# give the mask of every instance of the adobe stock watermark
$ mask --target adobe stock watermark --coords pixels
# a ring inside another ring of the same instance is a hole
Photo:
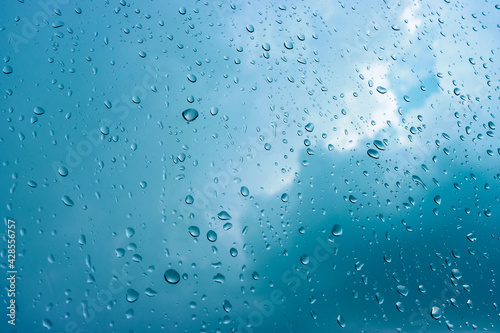
[[[332,255],[336,255],[338,250],[339,245],[332,242],[330,244],[320,237],[316,237],[317,244],[309,258],[309,262],[305,265],[303,269],[296,269],[296,265],[292,265],[292,267],[281,274],[281,281],[288,287],[290,292],[296,292],[303,284],[303,282],[308,280],[311,274],[317,271],[321,263],[329,259]],[[253,310],[247,315],[246,319],[239,315],[236,320],[237,327],[237,331],[243,333],[249,333],[258,332],[258,328],[264,324],[265,320],[273,315],[277,307],[282,306],[286,300],[284,291],[280,289],[273,289],[267,298],[261,301],[256,300],[252,302]]]
[[[20,18],[22,23],[19,33],[9,32],[7,36],[9,44],[11,45],[15,53],[21,52],[21,45],[29,43],[36,35],[39,31],[40,28],[49,26],[48,19],[57,12],[60,12],[61,7],[70,3],[70,0],[41,0],[37,2],[39,10],[34,13],[30,19],[24,16]]]
[[[115,270],[112,271],[113,276],[109,282],[107,288],[99,290],[96,295],[96,297],[91,297],[81,302],[75,310],[76,314],[83,317],[83,323],[79,324],[74,320],[67,322],[62,333],[82,333],[88,331],[85,327],[81,327],[91,323],[95,320],[97,313],[101,312],[106,308],[106,304],[114,300],[114,296],[123,293],[124,289],[137,277],[127,274],[123,268],[120,273]]]
[[[109,118],[103,118],[98,127],[88,131],[81,131],[85,138],[81,139],[75,144],[70,143],[66,145],[65,150],[66,154],[63,161],[53,161],[51,165],[54,172],[60,174],[59,167],[65,167],[69,173],[83,162],[85,158],[92,154],[92,152],[102,144],[105,138],[109,133],[109,128],[114,122]],[[143,78],[140,85],[135,85],[131,90],[129,94],[122,94],[121,98],[117,98],[112,101],[105,102],[106,107],[110,108],[110,112],[118,117],[120,121],[127,119],[133,109],[138,107],[132,98],[137,98],[141,103],[148,99],[148,92],[154,84],[161,83],[167,77],[167,73],[156,71],[149,65],[145,67],[147,73]]]
[[[428,324],[429,320],[436,320],[431,318],[431,309],[435,306],[441,307],[441,309],[450,304],[450,300],[454,297],[460,295],[460,291],[456,289],[454,295],[451,290],[455,289],[448,280],[446,283],[447,287],[443,288],[438,298],[433,299],[429,302],[427,307],[423,306],[420,306],[417,311],[411,313],[408,319],[409,324],[415,328],[410,331],[413,332],[422,333],[426,332],[429,328]],[[450,325],[448,320],[443,316],[441,317],[446,320],[446,324]],[[446,297],[448,293],[452,293],[450,297]],[[406,331],[402,331],[402,333],[407,333]],[[418,326],[419,328],[415,330]]]

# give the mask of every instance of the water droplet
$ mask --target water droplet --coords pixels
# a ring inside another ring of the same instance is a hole
[[[381,94],[385,94],[387,93],[387,89],[385,87],[379,86],[376,88],[377,92],[379,92]]]
[[[223,283],[225,282],[225,276],[219,273],[217,273],[213,278],[213,282],[222,284]]]
[[[211,230],[210,229],[207,233],[207,239],[211,242],[215,242],[217,239],[217,235],[215,231]]]
[[[179,12],[181,15],[185,15],[187,11],[185,7],[181,7],[179,8]]]
[[[289,41],[285,41],[284,44],[285,48],[288,49],[293,49],[293,43]]]
[[[66,177],[67,176],[69,172],[67,168],[64,166],[62,166],[58,168],[58,172],[62,177]]]
[[[43,327],[44,327],[48,330],[51,330],[53,325],[52,322],[48,319],[44,319],[42,323]]]
[[[145,294],[150,297],[153,297],[157,295],[157,292],[151,288],[148,288],[145,290]]]
[[[385,151],[385,143],[384,145],[383,141],[379,140],[374,140],[373,143],[376,148],[383,151],[384,149]]]
[[[178,272],[176,270],[172,269],[168,269],[164,274],[164,277],[167,282],[171,284],[177,284],[180,280],[180,276]]]
[[[242,186],[240,189],[240,192],[242,196],[247,197],[249,194],[249,190],[246,186]]]
[[[432,318],[437,319],[441,318],[442,314],[442,310],[438,307],[437,306],[433,306],[431,309],[431,314]]]
[[[107,100],[105,100],[104,103],[107,108],[110,109],[112,108],[112,104],[111,101]]]
[[[219,215],[217,215],[220,220],[231,220],[232,218],[226,211],[222,211],[217,214]]]
[[[41,107],[38,106],[34,108],[34,113],[37,115],[41,115],[45,113],[45,110]]]
[[[397,302],[396,305],[398,311],[400,312],[404,312],[404,306],[402,302]]]
[[[130,303],[132,303],[138,300],[139,296],[139,293],[134,289],[131,288],[127,290],[126,296],[126,300]]]
[[[188,229],[188,230],[192,237],[199,237],[200,233],[200,229],[196,226],[190,226]]]
[[[194,203],[194,199],[191,195],[187,195],[185,198],[185,203],[188,204],[192,204]]]
[[[3,67],[3,73],[6,74],[10,74],[14,71],[13,70],[12,66],[8,65],[7,65]]]
[[[344,328],[346,325],[346,323],[342,315],[338,315],[337,320],[338,325],[342,328]]]
[[[270,45],[269,43],[264,43],[263,42],[262,47],[265,51],[270,51],[271,46]]]
[[[458,280],[462,278],[462,273],[457,269],[452,269],[452,274],[454,278]]]
[[[373,149],[368,149],[367,153],[368,155],[369,156],[375,159],[379,159],[380,157],[379,152],[377,150]]]
[[[194,121],[198,116],[198,112],[197,110],[192,108],[188,108],[182,112],[182,115],[185,120],[189,122]]]
[[[224,311],[228,312],[227,313],[231,312],[232,308],[232,304],[227,300],[226,299],[223,303],[223,307]]]
[[[31,188],[35,188],[37,187],[37,183],[35,181],[31,180],[29,181],[28,182],[28,186],[33,187]]]
[[[246,26],[246,30],[250,33],[253,33],[255,30],[253,25],[250,24]]]
[[[304,127],[306,131],[310,132],[314,132],[313,131],[315,127],[313,123],[309,123]]]
[[[195,83],[197,81],[197,77],[193,74],[191,73],[187,75],[188,80],[193,83]]]
[[[139,181],[141,182],[139,183],[141,188],[143,188],[143,189],[147,187],[147,182],[143,181]]]
[[[238,253],[237,249],[233,248],[230,249],[230,254],[232,257],[236,257],[238,254]]]
[[[70,207],[71,207],[75,204],[74,203],[69,196],[65,195],[62,198],[63,203],[67,206]]]
[[[407,296],[409,291],[407,287],[402,285],[398,285],[397,288],[398,293],[403,296]]]
[[[308,255],[305,254],[300,257],[300,261],[303,265],[307,265],[310,261],[310,259]]]
[[[333,235],[337,237],[342,235],[343,234],[343,230],[341,226],[342,225],[336,224],[335,224],[332,229],[332,231],[331,231]]]
[[[133,228],[129,227],[125,229],[125,233],[127,238],[131,238],[133,235],[134,237],[135,231]]]
[[[283,193],[281,196],[281,201],[285,203],[289,201],[289,197],[287,193]]]
[[[141,101],[140,97],[136,96],[134,96],[133,95],[132,100],[135,104],[139,104]]]
[[[210,110],[210,114],[213,116],[217,115],[219,111],[220,110],[216,107],[211,107]]]

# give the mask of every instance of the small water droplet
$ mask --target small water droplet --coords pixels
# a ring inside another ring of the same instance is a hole
[[[187,75],[188,80],[193,83],[195,83],[197,81],[197,77],[193,74],[191,73]]]
[[[62,198],[63,203],[67,206],[70,207],[71,207],[75,204],[74,203],[70,197],[66,195],[65,194]]]
[[[385,94],[387,93],[387,89],[385,87],[379,86],[376,88],[377,92],[379,92],[381,94]]]

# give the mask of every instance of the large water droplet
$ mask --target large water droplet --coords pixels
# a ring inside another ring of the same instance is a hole
[[[210,229],[207,233],[207,239],[211,242],[215,242],[217,239],[217,235],[215,231],[211,230]]]
[[[344,328],[346,325],[346,323],[342,315],[339,315],[337,318],[337,322],[341,328]]]
[[[213,277],[213,281],[217,283],[220,283],[221,284],[225,282],[225,276],[219,273],[218,273]]]
[[[373,149],[368,149],[367,153],[368,155],[369,156],[375,159],[379,159],[380,157],[379,152],[377,150]]]
[[[63,166],[62,166],[58,168],[58,172],[62,177],[66,177],[67,176],[69,172],[67,168]]]
[[[192,237],[198,237],[200,234],[200,229],[196,226],[190,226],[188,229],[188,230]]]
[[[185,203],[188,204],[192,204],[194,203],[194,199],[191,195],[187,195],[185,199]]]
[[[70,207],[71,207],[75,204],[74,203],[70,197],[66,195],[65,194],[62,198],[63,203],[67,206]]]
[[[220,220],[231,220],[232,218],[226,211],[222,211],[217,214],[219,215],[217,215]]]
[[[387,89],[385,87],[379,86],[376,88],[377,92],[380,92],[378,93],[383,94],[387,93]]]
[[[182,115],[185,120],[189,122],[194,121],[198,116],[198,112],[197,110],[192,108],[188,108],[182,112]]]
[[[45,113],[45,110],[41,107],[38,106],[34,108],[34,113],[37,115],[41,115]]]
[[[11,74],[13,72],[13,68],[9,65],[7,65],[3,67],[3,73],[6,74]]]
[[[225,300],[223,304],[223,307],[224,311],[229,312],[227,313],[231,312],[232,308],[232,304],[227,300]]]
[[[240,189],[240,192],[242,196],[247,197],[249,194],[249,190],[246,186],[242,186]]]
[[[172,269],[168,269],[164,274],[164,277],[167,282],[171,284],[177,284],[180,280],[180,276],[178,272],[176,270]]]
[[[197,77],[193,74],[191,73],[187,75],[188,80],[193,83],[195,83],[197,81]]]
[[[342,225],[336,224],[335,224],[332,229],[332,231],[331,231],[333,235],[337,237],[342,235],[343,234],[343,230],[341,226]]]
[[[398,285],[397,288],[398,293],[403,296],[407,296],[409,291],[407,287],[402,285]]]
[[[126,296],[126,300],[130,303],[132,303],[138,300],[139,296],[139,293],[134,289],[131,288],[127,290]]]
[[[437,319],[441,318],[442,314],[442,310],[438,307],[437,306],[433,306],[431,310],[431,314],[432,318]]]

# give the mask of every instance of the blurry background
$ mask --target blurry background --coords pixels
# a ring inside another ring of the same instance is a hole
[[[496,128],[499,100],[500,5],[489,1],[360,1],[352,4],[333,1],[127,1],[9,0],[0,15],[2,120],[0,129],[2,242],[1,265],[7,271],[7,218],[17,221],[18,321],[14,329],[2,318],[1,332],[161,332],[383,332],[500,331],[496,272],[500,262],[498,229],[500,169],[500,142]],[[9,300],[4,287],[1,296],[4,309]]]

